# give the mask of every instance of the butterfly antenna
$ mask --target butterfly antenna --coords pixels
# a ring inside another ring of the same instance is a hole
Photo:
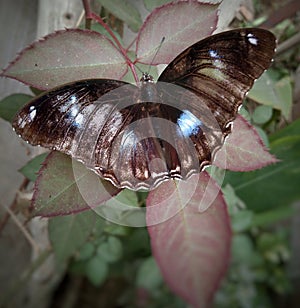
[[[159,45],[156,50],[156,51],[149,65],[148,70],[149,75],[150,73],[151,66],[152,66],[155,59],[165,39],[165,37],[162,37],[161,41]]]

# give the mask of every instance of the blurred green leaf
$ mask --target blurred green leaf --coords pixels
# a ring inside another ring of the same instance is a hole
[[[97,255],[99,256],[105,261],[109,263],[113,263],[121,259],[123,252],[122,244],[120,240],[118,238],[111,236],[109,236],[106,242],[100,244],[97,249]]]
[[[265,232],[259,236],[257,243],[258,243],[258,248],[263,256],[270,262],[276,264],[274,265],[278,265],[282,263],[282,261],[288,261],[290,257],[290,253],[286,244],[288,238],[287,237],[286,233],[284,233],[278,232],[274,233]]]
[[[272,78],[272,71],[268,70],[255,82],[253,88],[248,92],[248,97],[257,102],[264,105],[280,110],[285,118],[289,120],[292,106],[292,92],[291,81],[289,77],[285,77],[278,81]]]
[[[257,131],[262,140],[264,144],[267,148],[270,148],[269,142],[269,138],[265,131],[260,127],[256,125],[253,125]]]
[[[239,110],[239,114],[249,122],[251,122],[251,116],[247,109],[242,105],[240,109]]]
[[[269,139],[270,139],[270,142],[272,142],[284,137],[293,136],[300,136],[300,118],[299,118],[284,128],[271,135]]]
[[[232,252],[233,260],[236,262],[250,264],[254,263],[253,262],[253,255],[255,251],[254,246],[249,236],[244,234],[238,234],[233,237],[232,242]]]
[[[129,258],[133,258],[138,255],[141,256],[147,256],[152,253],[151,252],[150,245],[150,240],[148,232],[146,228],[135,228],[130,235],[130,237],[127,242],[123,247],[124,251],[124,255],[128,256]]]
[[[225,178],[225,183],[230,183],[234,188],[236,193],[247,205],[248,209],[260,212],[280,207],[284,205],[287,206],[293,202],[300,199],[300,192],[299,188],[300,178],[300,135],[298,136],[284,137],[274,141],[271,144],[271,152],[282,161],[255,171],[245,173],[239,172],[227,172]]]
[[[236,214],[232,216],[231,220],[232,224],[232,228],[234,232],[241,232],[246,230],[250,228],[252,224],[253,214],[253,212],[248,210],[241,210],[236,213]]]
[[[159,287],[160,287],[163,282],[162,276],[154,258],[153,257],[149,257],[143,262],[138,271],[136,279],[136,285],[138,286],[146,289],[153,292],[154,291]]]
[[[86,270],[86,275],[92,284],[96,286],[100,286],[106,279],[108,274],[108,267],[107,263],[99,256],[97,255],[91,259],[87,262],[85,272]]]
[[[74,214],[66,216],[55,217],[50,219],[48,228],[49,230],[49,237],[53,247],[56,259],[60,262],[63,262],[74,254],[86,241],[92,232],[94,227],[95,219],[95,215],[93,211],[89,210],[75,215]]]
[[[126,0],[97,0],[98,2],[104,6],[107,10],[111,12],[111,14],[117,17],[126,23],[132,31],[137,32],[141,26],[142,24],[142,20],[139,11],[130,3]]]
[[[229,208],[229,212],[231,215],[235,215],[236,211],[239,211],[240,208],[244,208],[246,207],[244,202],[236,195],[234,190],[232,186],[231,185],[227,183],[222,189],[222,191],[224,195],[224,197]]]
[[[13,94],[6,97],[0,101],[0,117],[7,121],[12,122],[17,112],[27,103],[33,98],[33,96],[25,94]]]
[[[80,249],[79,254],[77,258],[79,260],[85,260],[90,259],[93,255],[95,251],[95,246],[90,242],[86,242]]]
[[[81,260],[79,261],[74,261],[70,263],[69,268],[68,268],[71,273],[78,275],[85,275],[86,273],[86,261],[81,261]]]
[[[273,111],[273,110],[271,106],[258,106],[254,111],[252,117],[253,121],[257,124],[263,124],[267,122],[271,119]]]
[[[271,210],[260,213],[258,213],[254,215],[252,220],[251,227],[266,227],[270,225],[288,218],[292,217],[295,212],[295,210],[290,206],[286,206],[286,205],[281,207],[272,209]]]
[[[36,180],[38,171],[39,171],[43,162],[48,154],[49,153],[44,153],[37,156],[32,159],[24,166],[20,169],[19,170],[26,178],[33,182]]]
[[[128,227],[114,224],[109,224],[104,227],[104,231],[109,234],[117,236],[127,236],[129,232],[129,228]]]

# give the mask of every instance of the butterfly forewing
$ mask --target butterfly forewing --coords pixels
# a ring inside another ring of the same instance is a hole
[[[199,97],[199,102],[190,108],[196,109],[204,103],[210,109],[225,135],[229,133],[228,125],[235,117],[238,111],[238,108],[246,94],[252,86],[254,81],[269,67],[275,52],[276,42],[274,35],[270,32],[262,29],[252,28],[247,29],[239,29],[225,32],[211,36],[193,45],[187,49],[172,61],[161,75],[158,81],[170,82],[190,90]]]
[[[40,145],[45,147],[59,150],[71,154],[71,149],[76,134],[80,131],[86,129],[85,124],[89,118],[93,117],[97,107],[94,103],[106,93],[125,84],[124,82],[112,80],[98,80],[81,81],[69,84],[50,91],[36,98],[25,106],[17,115],[13,122],[13,126],[17,134],[21,135],[23,139],[29,142],[33,145]],[[103,109],[103,120],[107,111]]]
[[[210,163],[216,150],[222,145],[224,138],[231,131],[228,123],[233,120],[246,93],[254,82],[271,63],[275,47],[275,38],[270,32],[258,29],[239,29],[215,35],[195,44],[176,57],[161,75],[157,84],[153,84],[151,76],[144,77],[139,88],[121,81],[103,79],[83,80],[59,87],[38,97],[25,106],[15,118],[13,126],[19,135],[33,145],[39,145],[65,153],[82,162],[102,177],[109,180],[116,186],[134,189],[153,189],[163,181],[172,178],[185,179],[194,173],[200,172],[204,166]]]

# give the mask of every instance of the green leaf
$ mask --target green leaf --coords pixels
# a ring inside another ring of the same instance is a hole
[[[109,263],[113,263],[121,259],[123,252],[122,244],[120,240],[117,237],[109,236],[106,242],[100,244],[97,249],[97,254],[104,260]]]
[[[236,208],[245,208],[245,205],[243,201],[236,195],[234,190],[230,184],[226,184],[222,189],[223,194],[226,201],[226,203],[229,207],[229,213],[232,215],[234,215],[236,211]]]
[[[48,154],[49,153],[44,153],[37,156],[32,159],[24,166],[20,169],[19,170],[26,178],[33,182],[36,180],[38,171],[39,171],[43,162]]]
[[[40,95],[46,91],[44,91],[37,88],[31,87],[30,87],[31,92],[36,96]]]
[[[162,285],[163,281],[161,273],[158,267],[154,258],[153,257],[149,257],[143,262],[138,271],[136,279],[136,286],[141,287],[153,292],[154,291],[159,287]]]
[[[253,88],[248,92],[248,97],[257,102],[264,105],[280,110],[285,118],[289,120],[292,106],[292,92],[291,81],[289,77],[285,77],[277,82],[273,77],[272,79],[272,74],[271,70],[268,70],[255,82]]]
[[[101,181],[100,177],[80,163],[72,160],[69,156],[53,150],[47,157],[42,167],[39,172],[39,175],[35,183],[35,187],[32,202],[32,206],[34,209],[33,215],[39,215],[48,217],[62,215],[66,215],[83,211],[94,207],[100,205],[119,191],[111,184],[107,181]]]
[[[127,190],[129,189],[124,189],[116,196],[107,201],[100,206],[94,208],[94,211],[101,216],[106,218],[106,219],[115,223],[127,226],[136,226],[136,222],[139,225],[144,225],[145,221],[145,212],[140,210],[137,196],[135,191]]]
[[[283,137],[294,136],[300,136],[300,118],[299,118],[284,128],[278,131],[270,136],[270,142],[275,141]]]
[[[233,237],[232,242],[232,255],[235,261],[251,264],[252,259],[254,251],[254,247],[252,242],[249,236],[242,234],[238,234]]]
[[[241,210],[236,213],[236,214],[232,216],[232,228],[234,232],[241,232],[246,230],[250,228],[252,224],[253,214],[253,212],[248,210]]]
[[[131,234],[130,235],[130,239],[123,248],[124,250],[124,255],[128,256],[129,258],[133,258],[137,255],[142,256],[147,256],[151,254],[149,233],[146,228],[134,228]]]
[[[249,122],[251,122],[251,116],[248,110],[242,105],[241,108],[240,108],[238,113]]]
[[[91,283],[96,286],[100,286],[106,279],[108,274],[108,266],[106,262],[100,257],[99,256],[95,256],[95,257],[88,261],[86,265],[86,274]]]
[[[226,173],[225,182],[231,184],[234,188],[236,193],[247,205],[248,209],[260,212],[280,207],[284,205],[287,206],[300,198],[300,192],[299,188],[300,178],[300,135],[296,136],[284,137],[274,141],[271,144],[271,152],[282,161],[266,167],[262,169],[246,173],[236,172],[237,173],[229,172]]]
[[[93,211],[87,211],[74,215],[64,216],[51,218],[49,222],[49,237],[53,246],[54,251],[56,258],[59,262],[63,262],[69,258],[85,243],[92,232],[94,227],[95,219],[95,215]]]
[[[146,7],[149,12],[150,12],[157,7],[158,7],[162,5],[173,1],[174,0],[144,0],[145,7]]]
[[[115,42],[111,35],[103,26],[98,23],[93,23],[91,27],[91,30],[99,32],[99,33],[104,35],[111,40],[111,42],[115,44]],[[111,29],[111,30],[121,44],[122,46],[123,44],[123,42],[121,37],[119,33],[118,32]]]
[[[79,254],[77,258],[79,260],[86,260],[90,259],[93,255],[95,251],[95,246],[90,242],[86,242],[81,248]]]
[[[255,129],[256,129],[260,136],[264,144],[267,148],[270,148],[269,139],[269,138],[265,131],[260,127],[256,125],[253,125]]]
[[[125,226],[113,224],[109,224],[105,226],[104,231],[109,234],[111,235],[120,236],[127,236],[129,232],[129,228]]]
[[[101,4],[109,11],[115,16],[124,21],[129,27],[132,31],[137,32],[141,26],[142,24],[142,20],[139,11],[130,3],[126,0],[99,0],[97,1]]]
[[[12,121],[16,114],[21,108],[22,107],[33,98],[33,96],[25,94],[13,94],[6,97],[0,101],[0,117],[7,121],[12,122]]]
[[[273,111],[272,107],[270,106],[258,106],[254,111],[254,112],[252,116],[253,121],[257,124],[263,124],[267,122],[271,119]]]
[[[291,217],[295,214],[295,209],[289,206],[284,205],[284,206],[279,208],[270,210],[263,213],[258,213],[254,215],[252,221],[251,226],[254,227],[265,227]]]

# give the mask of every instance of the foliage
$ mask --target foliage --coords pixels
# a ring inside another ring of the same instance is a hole
[[[289,261],[288,233],[283,227],[271,229],[275,223],[294,214],[290,205],[300,197],[297,184],[300,180],[299,161],[300,121],[295,121],[279,131],[278,122],[283,118],[288,121],[291,116],[292,97],[291,79],[285,74],[278,74],[275,68],[263,75],[250,92],[245,107],[241,112],[249,122],[240,117],[234,123],[235,128],[226,145],[218,154],[215,165],[223,169],[222,161],[227,157],[227,173],[220,189],[207,173],[202,173],[196,180],[185,184],[169,182],[163,184],[153,193],[121,191],[99,179],[79,163],[75,163],[81,175],[80,180],[73,175],[74,164],[69,157],[59,153],[50,153],[40,167],[45,155],[34,159],[21,169],[22,174],[36,184],[32,204],[33,215],[48,217],[57,216],[50,219],[49,233],[56,259],[59,264],[69,263],[69,272],[73,275],[85,275],[94,286],[100,286],[113,277],[122,277],[129,286],[116,300],[120,305],[137,305],[138,301],[146,302],[148,307],[185,307],[184,302],[174,297],[168,288],[196,307],[204,307],[211,299],[224,274],[229,258],[231,233],[226,207],[228,205],[233,234],[231,251],[232,255],[229,272],[216,296],[215,307],[272,307],[272,300],[268,296],[269,289],[275,294],[284,294],[291,291],[284,265]],[[180,1],[176,4],[165,1],[145,1],[146,8],[152,11],[143,25],[138,8],[134,8],[126,1],[99,1],[106,9],[138,33],[134,47],[128,51],[122,44],[120,33],[116,34],[101,24],[93,24],[93,30],[64,30],[50,35],[26,48],[4,72],[5,76],[17,79],[39,89],[46,90],[63,83],[86,78],[109,78],[133,81],[136,77],[130,63],[142,68],[144,64],[157,64],[168,63],[174,56],[196,41],[228,25],[219,21],[215,5],[202,5],[194,1]],[[148,228],[130,228],[131,214],[125,209],[110,221],[121,221],[123,225],[116,225],[100,218],[99,204],[107,211],[118,203],[136,208],[144,208],[147,204],[147,212],[143,219],[148,220]],[[30,97],[17,94],[4,99],[0,104],[0,116],[10,122],[17,111]],[[111,200],[99,187],[110,190],[110,195],[118,197]],[[156,225],[157,218],[165,217],[166,222]],[[87,196],[80,191],[80,187],[92,192]],[[186,194],[192,195],[184,208]],[[245,145],[241,145],[241,140],[249,140]],[[165,207],[153,208],[157,203]],[[221,13],[226,14],[226,8],[222,7]],[[205,211],[199,211],[203,202]],[[162,36],[167,37],[161,46]],[[171,212],[173,217],[165,216]],[[159,47],[159,53],[153,57]]]

